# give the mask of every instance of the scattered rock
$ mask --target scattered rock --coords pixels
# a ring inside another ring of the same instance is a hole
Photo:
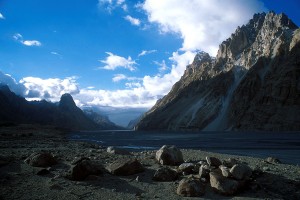
[[[183,158],[182,153],[178,148],[174,146],[164,145],[156,152],[156,159],[160,164],[165,165],[178,165],[184,162]]]
[[[222,166],[222,162],[217,158],[213,157],[206,157],[206,160],[209,165],[209,166],[213,166],[218,168],[221,164]]]
[[[222,175],[225,177],[230,177],[231,176],[230,169],[227,167],[223,165],[221,165],[220,164],[219,169],[221,169]]]
[[[119,148],[111,146],[110,145],[107,149],[107,152],[111,154],[127,155],[131,155],[132,154],[128,151],[124,149]]]
[[[204,195],[205,191],[205,185],[198,180],[196,179],[185,178],[180,181],[177,190],[177,194],[186,197],[198,197]]]
[[[199,169],[199,174],[200,178],[207,178],[205,179],[209,178],[209,175],[210,171],[211,171],[209,166],[207,165],[201,165],[201,167]]]
[[[76,165],[71,167],[70,173],[68,176],[69,179],[76,181],[80,181],[84,180],[90,175],[98,175],[102,174],[102,171],[100,166],[96,164],[89,160],[84,159],[76,163]]]
[[[171,169],[168,167],[163,167],[159,169],[155,172],[155,173],[153,177],[153,180],[157,181],[166,182],[172,181],[176,180],[178,176],[176,171]]]
[[[230,170],[230,172],[235,179],[240,180],[244,180],[249,179],[252,174],[252,170],[248,165],[242,164],[236,164],[238,165],[234,165]]]
[[[269,157],[264,160],[267,162],[273,164],[278,164],[283,163],[277,158],[273,157]]]
[[[114,162],[107,167],[107,170],[112,174],[119,176],[123,176],[130,175],[142,172],[144,171],[144,168],[140,162],[136,159],[124,158],[125,159],[120,159]]]
[[[223,161],[223,165],[229,168],[232,168],[234,165],[239,164],[239,161],[233,158],[228,158],[228,159]]]
[[[195,165],[192,163],[181,163],[183,164],[179,165],[178,170],[179,173],[183,173],[187,175],[190,174],[194,173]]]
[[[46,152],[42,152],[40,153],[34,153],[30,155],[26,160],[25,158],[25,163],[26,163],[32,166],[37,167],[47,167],[51,166],[55,164],[57,164],[57,160],[52,156],[52,154]]]
[[[239,182],[235,180],[226,178],[219,174],[215,172],[210,172],[209,177],[210,175],[210,184],[213,189],[217,192],[224,195],[231,195],[235,194],[238,190],[239,186]]]

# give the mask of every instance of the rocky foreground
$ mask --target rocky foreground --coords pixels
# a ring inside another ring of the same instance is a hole
[[[300,199],[300,166],[282,164],[277,158],[268,158],[264,159],[212,153],[196,150],[180,150],[173,146],[164,146],[156,151],[131,152],[113,147],[107,148],[92,144],[66,140],[63,131],[48,127],[35,127],[27,125],[0,127],[0,199],[116,199],[180,199],[184,198],[190,199]]]

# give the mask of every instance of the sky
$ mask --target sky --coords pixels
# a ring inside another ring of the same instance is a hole
[[[61,94],[70,93],[78,106],[90,106],[102,108],[107,107],[133,109],[141,108],[146,110],[152,107],[156,101],[168,93],[173,85],[180,79],[187,65],[191,63],[197,51],[206,51],[212,56],[216,56],[219,44],[231,35],[237,27],[247,23],[254,13],[272,10],[278,13],[284,12],[299,26],[300,18],[299,14],[300,4],[299,0],[199,0],[184,1],[180,0],[54,0],[0,0],[0,82],[8,84],[13,91],[29,100],[45,99],[52,102],[59,101]]]

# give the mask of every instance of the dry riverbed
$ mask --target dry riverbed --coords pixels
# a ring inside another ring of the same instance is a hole
[[[0,199],[6,200],[11,199],[84,199],[180,199],[184,198],[176,194],[177,187],[181,179],[192,176],[196,179],[199,178],[197,172],[193,175],[179,175],[177,180],[169,182],[159,182],[152,180],[155,171],[162,166],[155,159],[155,151],[131,152],[131,155],[123,155],[108,153],[106,148],[89,143],[65,140],[64,131],[59,130],[52,127],[46,127],[26,125],[20,125],[18,126],[12,126],[0,127]],[[209,182],[205,184],[205,192],[203,196],[199,197],[185,197],[185,199],[300,199],[300,167],[298,166],[276,163],[267,162],[263,159],[206,152],[198,150],[189,150],[181,149],[183,156],[185,162],[197,163],[200,161],[204,161],[207,156],[215,157],[223,161],[229,158],[234,158],[240,162],[248,165],[253,171],[258,172],[245,187],[232,196],[224,196],[215,192],[210,186]],[[103,173],[98,176],[89,176],[85,181],[74,181],[66,178],[73,161],[81,157],[85,157],[102,166]],[[123,158],[136,158],[145,168],[144,172],[139,173],[127,176],[117,176],[110,173],[105,169],[110,164]],[[34,167],[23,161],[33,153],[40,152],[45,151],[51,153],[58,162],[50,167]],[[176,170],[177,166],[172,166],[170,167]]]

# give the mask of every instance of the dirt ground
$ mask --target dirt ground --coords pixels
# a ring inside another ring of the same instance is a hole
[[[60,130],[52,127],[46,127],[27,125],[10,125],[12,126],[0,127],[0,199],[6,200],[13,199],[71,199],[142,199],[182,199],[183,197],[176,195],[176,189],[179,182],[184,176],[180,176],[175,182],[156,182],[152,180],[154,173],[160,166],[155,159],[155,151],[132,152],[132,155],[116,155],[107,153],[105,147],[103,147],[83,142],[69,141],[64,138],[65,131]],[[263,172],[251,181],[248,187],[233,196],[223,196],[214,192],[208,183],[206,186],[206,191],[203,197],[186,197],[183,199],[300,199],[300,167],[298,166],[283,164],[270,164],[262,159],[213,153],[196,150],[189,150],[181,149],[185,162],[198,162],[205,159],[206,156],[213,156],[223,160],[229,158],[234,158],[249,165],[254,170]],[[64,177],[71,167],[71,162],[77,157],[87,157],[103,166],[103,170],[109,164],[122,157],[135,157],[142,163],[146,170],[138,174],[127,176],[114,176],[105,171],[102,176],[97,177],[92,180],[78,181],[72,181]],[[36,175],[42,168],[29,166],[24,161],[31,153],[45,151],[52,153],[59,163],[47,169],[51,172],[45,175]]]

